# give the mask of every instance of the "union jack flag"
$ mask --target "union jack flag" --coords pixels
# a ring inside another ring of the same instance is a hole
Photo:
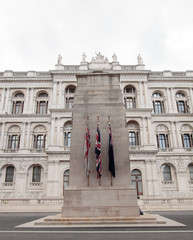
[[[90,156],[90,137],[89,128],[87,124],[86,132],[85,141],[84,149],[84,153],[85,169],[85,176],[89,176],[90,172],[89,166]]]
[[[99,122],[98,124],[96,134],[96,143],[95,147],[96,161],[96,167],[97,175],[97,179],[101,177],[101,148],[100,135]]]

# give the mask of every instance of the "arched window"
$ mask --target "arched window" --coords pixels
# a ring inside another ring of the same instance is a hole
[[[35,127],[33,131],[33,149],[38,150],[36,151],[41,151],[45,149],[46,145],[46,130],[45,126],[41,125],[39,125]]]
[[[66,90],[66,94],[65,103],[66,109],[72,109],[73,104],[74,100],[74,96],[76,88],[75,86],[71,85],[67,87]]]
[[[36,114],[47,114],[48,108],[48,94],[46,92],[42,92],[37,95],[36,110]]]
[[[28,181],[27,179],[28,184],[28,188],[31,189],[42,189],[43,185],[43,169],[41,165],[39,164],[34,164],[36,165],[31,165],[28,170]]]
[[[33,184],[34,182],[38,183],[41,182],[41,167],[39,166],[34,166],[33,169],[32,176],[32,180]]]
[[[192,183],[193,183],[193,164],[189,164],[188,168],[189,170],[189,178]]]
[[[172,178],[171,169],[170,165],[165,164],[162,166],[163,176],[163,181],[165,182],[172,181]]]
[[[133,121],[129,121],[127,125],[129,136],[129,145],[132,146],[140,145],[139,136],[140,136],[139,125],[137,122]]]
[[[12,114],[21,114],[23,113],[24,103],[24,94],[21,92],[14,94],[12,101]]]
[[[17,126],[13,126],[8,129],[8,149],[12,150],[16,150],[19,149],[20,145],[20,138],[21,132],[20,127],[16,125]]]
[[[143,195],[142,182],[142,175],[140,170],[136,169],[134,169],[131,173],[131,181],[134,186],[135,187],[137,191],[137,195]]]
[[[124,94],[125,108],[127,109],[136,108],[136,89],[132,86],[129,85],[125,87],[124,90]]]
[[[187,149],[192,148],[193,146],[193,131],[192,127],[187,124],[184,124],[181,128],[181,134],[182,142],[182,146]]]
[[[187,99],[187,95],[184,93],[180,91],[176,93],[176,101],[178,113],[189,113],[190,111]]]
[[[64,128],[64,146],[66,147],[70,147],[71,143],[71,138],[72,124],[70,120],[69,122],[65,123]]]
[[[158,92],[154,92],[152,96],[153,107],[154,113],[159,114],[163,113],[165,112],[164,105],[164,98],[162,94]]]
[[[64,191],[68,185],[69,187],[69,170],[66,170],[64,173],[64,177],[63,182],[64,180],[63,185]]]
[[[167,127],[164,125],[158,125],[156,129],[156,135],[157,147],[160,149],[165,149],[170,148],[169,136],[169,132]]]
[[[12,166],[7,166],[6,168],[5,179],[5,183],[13,183],[14,179],[14,167]]]

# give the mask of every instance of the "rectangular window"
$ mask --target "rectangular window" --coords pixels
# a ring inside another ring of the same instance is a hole
[[[172,181],[171,170],[170,166],[168,165],[164,165],[163,168],[163,180],[166,181]]]
[[[185,134],[183,135],[184,147],[186,148],[190,148],[191,146],[190,135],[189,134]]]
[[[186,113],[185,106],[185,105],[184,101],[179,101],[177,102],[178,112],[181,113]]]
[[[13,149],[11,150],[18,149],[19,148],[20,140],[20,135],[10,135],[8,138],[8,149]]]
[[[167,133],[166,135],[164,134],[159,134],[157,138],[158,146],[160,148],[164,149],[165,148],[169,148],[169,141]]]
[[[37,166],[33,167],[32,183],[33,182],[40,182],[41,180],[41,167]]]
[[[11,167],[7,167],[6,170],[5,182],[13,182],[14,174],[14,167],[10,166]]]
[[[131,146],[135,146],[136,144],[136,133],[134,132],[129,132],[129,145]]]
[[[71,132],[65,132],[64,136],[65,134],[64,142],[64,146],[69,147],[70,147],[71,143]]]
[[[74,99],[75,98],[67,98],[66,101],[66,109],[71,109],[73,105]]]
[[[154,112],[158,114],[162,113],[162,109],[161,102],[159,101],[155,101],[154,107],[155,105]]]
[[[127,97],[125,101],[126,101],[125,105],[126,103],[126,107],[127,109],[131,108],[135,108],[136,107],[135,98],[129,97]]]

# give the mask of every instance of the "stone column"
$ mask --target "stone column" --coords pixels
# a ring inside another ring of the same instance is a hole
[[[33,110],[33,105],[34,95],[33,97],[34,93],[34,88],[31,88],[30,90],[31,94],[29,106],[28,112],[30,113],[34,113]]]
[[[144,136],[143,132],[143,128],[144,127],[140,126],[140,145],[143,146],[144,146],[144,139],[143,134]]]
[[[190,99],[189,99],[190,113],[192,113],[193,111],[193,95],[192,88],[189,88]]]
[[[177,137],[177,142],[178,148],[182,148],[182,142],[180,132],[178,126],[179,122],[175,122],[176,131]]]
[[[60,131],[61,118],[57,118],[57,145],[60,146],[61,144],[60,140],[61,142]]]
[[[1,131],[1,149],[4,149],[5,135],[5,122],[2,122]]]
[[[145,105],[147,108],[150,108],[150,98],[148,97],[150,97],[148,93],[148,87],[146,82],[144,82],[144,91]]]
[[[57,82],[54,82],[53,85],[53,97],[52,95],[53,103],[53,107],[57,106],[56,105],[56,101],[57,89]]]
[[[5,112],[7,112],[8,113],[10,109],[8,109],[9,103],[9,96],[10,90],[11,89],[7,88],[6,96],[5,105]]]
[[[47,197],[58,197],[58,193],[59,181],[58,174],[55,174],[59,172],[59,161],[54,159],[55,160],[49,159],[48,163],[48,167],[47,184]]]
[[[54,145],[55,139],[55,118],[51,118],[51,135],[52,137],[50,139],[50,145]]]
[[[4,109],[5,98],[5,94],[6,90],[7,89],[3,88],[1,99],[1,101],[0,112],[3,113]]]
[[[176,135],[175,126],[174,122],[171,122],[171,133],[173,142],[173,146],[171,147],[176,148],[177,148],[177,142],[176,138],[177,136]]]
[[[153,127],[151,122],[151,118],[149,116],[147,119],[148,124],[148,128],[149,140],[149,144],[151,145],[155,144],[154,139],[154,134]]]
[[[140,108],[143,108],[144,106],[144,97],[142,93],[142,84],[143,83],[139,82],[139,94],[140,98],[139,105],[140,103]]]
[[[143,127],[142,125],[143,129],[143,139],[144,145],[147,145],[147,138],[146,125],[146,121],[145,117],[142,117],[142,121]]]
[[[25,136],[26,126],[26,122],[23,122],[23,129],[22,133],[21,142],[20,149],[24,149],[26,147],[25,144],[26,140],[25,142]]]
[[[170,92],[168,88],[166,89],[167,97],[167,101],[168,109],[168,113],[171,113],[172,111],[172,106]]]
[[[26,124],[27,132],[27,136],[26,147],[29,151],[30,147],[31,149],[30,144],[31,141],[30,136],[30,122],[27,122]]]
[[[176,107],[176,101],[175,101],[173,88],[170,88],[171,97],[172,105],[172,111],[173,113],[177,112]]]
[[[62,82],[59,82],[59,101],[58,102],[60,107],[61,107],[62,101]]]
[[[29,88],[27,88],[25,101],[24,104],[24,113],[28,113],[28,109],[29,97]]]

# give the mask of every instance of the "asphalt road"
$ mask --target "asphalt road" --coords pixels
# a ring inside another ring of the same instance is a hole
[[[48,215],[52,215],[49,213],[0,213],[0,240],[37,240],[35,239],[44,240],[57,240],[61,239],[68,240],[110,240],[163,240],[193,240],[193,211],[169,211],[165,212],[153,212],[160,215],[171,219],[177,221],[186,225],[185,227],[159,227],[153,228],[149,227],[137,228],[101,228],[57,228],[15,228],[15,226],[31,221],[35,220]]]

